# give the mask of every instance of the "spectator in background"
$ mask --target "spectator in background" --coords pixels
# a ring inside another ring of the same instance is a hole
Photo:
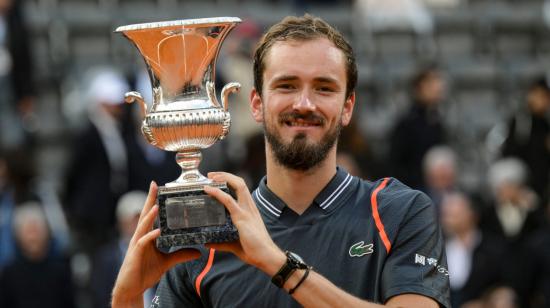
[[[441,203],[446,194],[456,191],[457,187],[457,161],[455,152],[449,146],[437,146],[430,149],[426,154],[423,160],[423,168],[424,178],[426,185],[426,192],[430,197],[436,206],[436,207],[440,212]]]
[[[21,308],[35,307],[48,308],[67,308],[74,307],[73,291],[70,268],[67,260],[52,253],[52,243],[49,230],[44,213],[40,206],[34,203],[27,203],[17,208],[14,213],[14,233],[17,240],[19,254],[16,260],[7,267],[0,277],[0,307]]]
[[[205,170],[222,170],[242,174],[251,187],[255,186],[263,176],[262,171],[265,167],[265,159],[256,153],[263,153],[263,147],[256,151],[250,151],[249,145],[255,149],[263,143],[263,137],[262,128],[252,119],[249,104],[249,94],[253,86],[254,80],[252,73],[253,63],[252,57],[256,43],[260,37],[261,31],[260,25],[251,18],[246,18],[227,38],[221,51],[222,53],[219,59],[219,74],[222,78],[217,81],[218,87],[226,82],[237,81],[241,84],[241,89],[229,99],[229,110],[231,114],[231,125],[229,134],[225,140],[217,143],[203,153],[208,155],[219,148],[223,150],[225,159],[224,165],[212,166],[201,165]],[[243,152],[243,148],[248,149]]]
[[[341,137],[338,141],[338,154],[337,163],[342,165],[345,169],[353,175],[367,179],[372,180],[385,176],[383,170],[385,171],[383,162],[375,158],[370,147],[371,145],[369,139],[361,132],[358,124],[357,117],[353,117],[349,125],[341,130]]]
[[[13,214],[18,204],[31,200],[37,199],[32,192],[30,183],[34,176],[33,163],[28,154],[24,149],[13,149],[9,150],[0,151],[0,271],[15,258],[16,246],[15,239],[13,233]]]
[[[419,70],[412,80],[412,104],[408,112],[399,119],[390,137],[390,160],[393,170],[392,176],[401,179],[403,183],[413,188],[425,190],[422,172],[422,160],[429,149],[436,145],[445,144],[445,132],[439,110],[439,106],[445,98],[446,92],[446,83],[440,71],[436,66],[431,65]]]
[[[548,196],[550,168],[550,124],[546,118],[548,110],[550,107],[550,86],[546,78],[540,78],[531,84],[527,92],[526,99],[526,105],[527,109],[517,113],[508,121],[507,128],[507,136],[502,151],[504,157],[511,156],[518,157],[526,163],[529,171],[529,180],[527,184],[531,186],[543,200],[547,200]]]
[[[32,129],[34,94],[29,36],[22,14],[21,1],[15,0],[0,0],[0,146],[14,148],[30,143],[28,132]]]
[[[532,256],[529,263],[530,267],[529,278],[527,288],[529,291],[529,295],[531,307],[550,307],[550,223],[550,207],[547,203],[546,212],[546,225],[529,239],[527,253]]]
[[[512,288],[504,286],[500,286],[491,289],[486,292],[483,296],[481,302],[472,303],[463,307],[466,308],[514,308],[525,307],[520,305],[519,307],[518,298],[515,292]]]
[[[486,232],[492,232],[505,241],[506,253],[504,258],[503,271],[506,280],[515,290],[519,298],[521,307],[528,307],[529,282],[531,278],[529,274],[533,256],[528,253],[528,241],[533,235],[544,223],[544,214],[536,194],[525,184],[527,173],[526,167],[520,160],[513,158],[507,158],[496,162],[490,167],[488,175],[489,184],[493,194],[493,204],[487,208],[483,216],[481,224]]]
[[[451,287],[451,297],[452,307],[461,307],[465,304],[470,305],[480,302],[484,292],[493,287],[501,285],[504,281],[501,273],[502,269],[500,260],[505,252],[503,242],[487,233],[483,233],[478,227],[479,217],[477,208],[466,194],[458,192],[450,192],[443,197],[441,205],[441,218],[442,226],[446,239],[446,251],[449,268],[449,275]]]
[[[174,180],[181,174],[181,169],[175,162],[175,153],[159,149],[147,142],[141,131],[141,126],[143,119],[140,108],[135,104],[129,107],[128,112],[122,120],[125,134],[124,138],[127,143],[128,169],[128,190],[134,190],[147,191],[152,179],[161,185]],[[144,70],[137,75],[136,82],[136,87],[138,91],[149,105],[153,103],[151,83],[146,71]]]
[[[241,85],[241,89],[231,97],[229,109],[230,109],[232,119],[231,126],[231,131],[227,138],[237,137],[233,139],[245,140],[258,133],[261,133],[261,126],[256,123],[250,116],[250,112],[248,103],[249,99],[249,94],[254,82],[253,77],[250,73],[252,70],[253,64],[252,57],[255,45],[259,38],[261,33],[261,27],[251,18],[238,25],[225,42],[219,62],[220,69],[219,72],[225,82],[238,81]]]
[[[117,203],[116,213],[118,236],[113,238],[110,242],[100,248],[93,258],[93,267],[91,273],[91,288],[93,295],[93,307],[103,308],[110,307],[111,297],[111,292],[119,270],[125,255],[131,238],[137,225],[142,207],[146,199],[146,193],[139,191],[132,191],[123,195]],[[152,300],[152,296],[144,301],[149,304]]]
[[[105,242],[113,235],[115,227],[115,208],[117,200],[128,189],[128,155],[120,118],[123,114],[124,95],[129,88],[125,79],[120,73],[111,69],[105,68],[91,71],[87,98],[89,102],[89,123],[86,129],[77,137],[73,147],[72,159],[68,169],[66,192],[66,204],[69,220],[73,224],[79,244],[85,249],[92,249]]]

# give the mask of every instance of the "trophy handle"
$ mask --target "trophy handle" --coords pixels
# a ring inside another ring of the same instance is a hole
[[[229,94],[236,92],[238,92],[241,86],[240,83],[236,82],[230,82],[223,87],[221,93],[221,99],[223,107],[226,112],[228,111],[228,98]]]
[[[139,92],[135,91],[130,91],[132,92],[127,92],[124,99],[126,103],[132,103],[136,101],[139,103],[142,117],[143,117],[144,119],[147,114],[147,106],[142,96]]]

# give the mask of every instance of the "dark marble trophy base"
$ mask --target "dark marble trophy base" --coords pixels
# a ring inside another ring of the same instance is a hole
[[[166,253],[172,252],[184,247],[189,246],[208,243],[217,243],[234,241],[239,238],[237,230],[233,224],[225,207],[214,198],[206,194],[203,189],[203,185],[192,185],[188,186],[166,187],[159,187],[157,197],[159,208],[158,224],[162,233],[156,241],[156,245],[159,250]],[[228,193],[232,194],[225,183],[212,183],[211,186],[215,186]]]

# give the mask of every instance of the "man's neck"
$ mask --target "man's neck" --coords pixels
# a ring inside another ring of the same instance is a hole
[[[336,174],[336,147],[327,156],[325,160],[318,165],[307,171],[301,171],[289,169],[277,163],[268,148],[266,159],[267,175],[267,187],[274,193],[290,208],[298,214],[302,214],[312,203],[314,199]]]

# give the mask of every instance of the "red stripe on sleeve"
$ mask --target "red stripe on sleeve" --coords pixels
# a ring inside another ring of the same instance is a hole
[[[378,210],[377,197],[379,191],[386,187],[389,180],[388,178],[385,178],[380,185],[376,187],[371,196],[371,200],[372,212],[374,220],[380,236],[383,242],[387,252],[389,254],[391,247],[391,243],[388,238],[384,228],[383,222],[380,218]]]
[[[200,289],[201,283],[204,277],[210,270],[213,264],[214,259],[215,249],[211,248],[210,247],[209,255],[207,263],[205,267],[202,271],[197,277],[195,283],[195,285],[196,291],[200,298],[201,293]]]

